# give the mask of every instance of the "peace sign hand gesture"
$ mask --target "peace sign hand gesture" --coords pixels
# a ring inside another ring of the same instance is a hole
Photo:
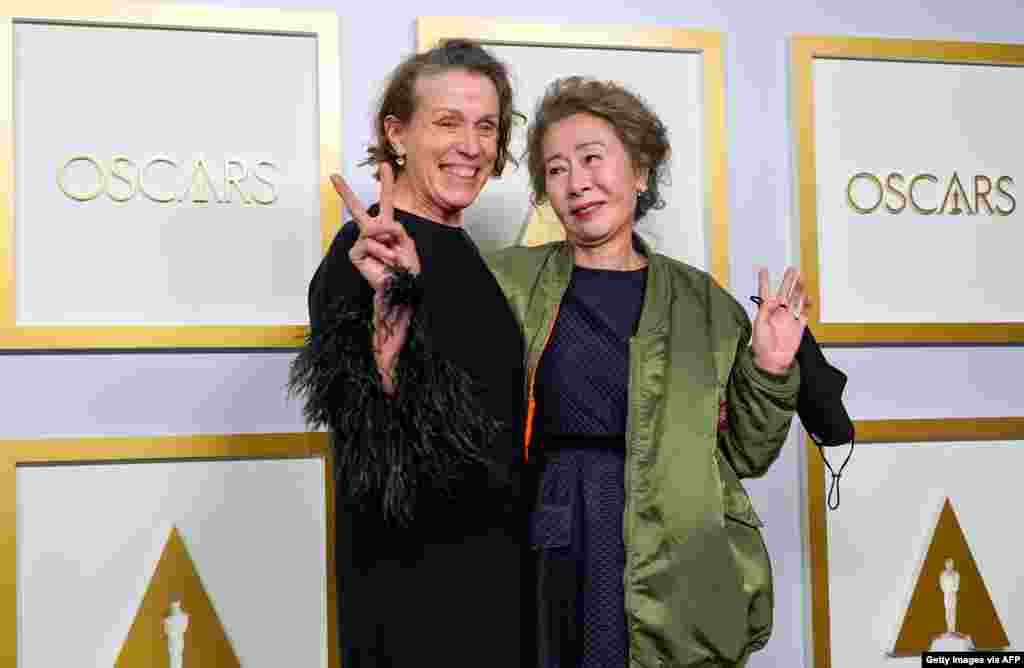
[[[399,266],[416,275],[420,274],[421,266],[415,244],[403,227],[394,220],[394,175],[391,165],[385,162],[380,165],[380,191],[379,210],[377,216],[370,216],[363,205],[342,177],[337,174],[330,175],[332,183],[360,229],[360,236],[349,252],[351,262],[376,292],[380,293],[391,279],[394,267]]]
[[[384,298],[385,290],[392,278],[395,267],[402,267],[417,276],[422,269],[415,244],[402,225],[395,221],[393,204],[394,174],[390,164],[384,162],[380,167],[380,179],[381,185],[378,216],[370,216],[358,198],[340,175],[331,175],[332,183],[356,222],[361,234],[349,252],[350,261],[375,291],[374,301],[373,330],[371,343],[384,391],[391,395],[396,389],[395,370],[399,354],[406,340],[412,314],[409,307],[389,307]]]
[[[792,364],[808,320],[802,311],[807,302],[802,275],[791,266],[786,271],[777,294],[773,296],[770,292],[768,270],[763,268],[758,272],[760,305],[755,319],[752,343],[755,364],[762,369],[771,373],[784,374]]]

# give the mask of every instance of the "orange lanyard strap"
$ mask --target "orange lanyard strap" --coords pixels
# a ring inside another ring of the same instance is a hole
[[[524,432],[524,461],[529,462],[529,448],[532,436],[534,418],[536,407],[536,402],[534,394],[534,387],[537,370],[539,366],[540,360],[553,334],[560,308],[560,304],[557,304],[547,334],[537,359],[537,365],[529,372],[528,395],[526,421]]]

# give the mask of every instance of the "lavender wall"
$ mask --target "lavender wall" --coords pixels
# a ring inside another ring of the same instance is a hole
[[[516,20],[562,23],[661,25],[718,30],[726,36],[727,119],[733,291],[742,298],[755,288],[756,266],[765,265],[777,272],[794,259],[791,139],[788,127],[788,36],[801,33],[1003,42],[1022,41],[1020,30],[1024,9],[1017,0],[991,0],[969,3],[823,0],[819,2],[753,3],[736,0],[652,1],[613,8],[579,0],[568,0],[557,7],[565,14],[552,15],[550,1],[521,0]],[[291,352],[154,354],[0,355],[0,439],[56,436],[290,431],[302,429],[299,406],[286,400],[283,391]],[[1024,415],[1024,394],[1015,391],[1015,379],[1024,374],[1024,355],[1014,347],[891,347],[880,349],[849,348],[828,350],[830,359],[849,374],[848,405],[855,419],[999,415]],[[341,16],[345,176],[365,200],[372,200],[376,189],[366,170],[355,169],[369,136],[369,107],[385,74],[415,46],[414,19],[419,15],[505,15],[512,7],[451,0],[430,5],[404,0],[387,4],[317,0],[214,3],[219,5],[334,10]],[[804,507],[803,458],[795,430],[782,457],[767,476],[748,485],[766,525],[765,537],[772,554],[777,588],[775,633],[767,648],[752,659],[751,666],[810,666],[805,626],[809,618],[803,542]],[[846,494],[843,504],[856,504],[856,497]],[[857,476],[856,456],[847,475]]]

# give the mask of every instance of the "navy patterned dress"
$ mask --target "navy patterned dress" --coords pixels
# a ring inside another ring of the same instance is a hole
[[[537,503],[531,519],[531,540],[537,556],[539,668],[626,668],[628,657],[628,638],[624,604],[625,547],[623,541],[625,435],[628,407],[629,341],[639,322],[647,274],[646,269],[631,271],[600,270],[575,267],[550,339],[538,367],[536,383],[537,411],[534,426],[540,470]]]

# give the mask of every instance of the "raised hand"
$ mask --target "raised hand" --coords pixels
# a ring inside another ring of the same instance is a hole
[[[359,227],[361,235],[349,252],[349,259],[375,291],[374,306],[374,329],[371,342],[384,390],[388,395],[395,391],[395,369],[399,354],[405,342],[412,313],[408,307],[390,308],[383,300],[384,290],[393,275],[393,267],[400,266],[417,276],[422,269],[415,244],[403,227],[394,220],[393,196],[394,190],[394,174],[390,165],[384,162],[380,167],[381,186],[378,216],[370,216],[358,198],[340,175],[331,175],[332,183]]]
[[[791,366],[807,323],[807,318],[802,312],[807,301],[802,277],[796,269],[791,267],[786,270],[777,294],[772,295],[770,291],[768,271],[762,268],[758,273],[759,281],[759,295],[762,300],[755,319],[752,340],[752,347],[755,362],[762,370],[782,375]]]
[[[392,275],[392,268],[399,265],[417,276],[422,268],[414,242],[402,226],[394,220],[394,175],[390,164],[383,162],[380,166],[380,188],[379,210],[377,216],[370,216],[363,205],[342,177],[336,173],[330,177],[337,192],[352,215],[361,232],[360,236],[349,252],[350,260],[377,293],[384,289]]]

